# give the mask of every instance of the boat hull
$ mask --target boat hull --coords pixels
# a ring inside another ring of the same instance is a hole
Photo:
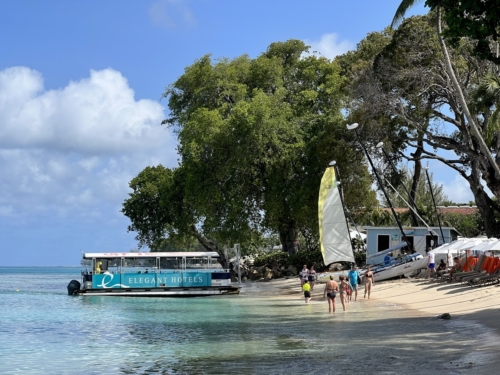
[[[194,288],[162,288],[140,289],[86,289],[78,291],[74,294],[84,296],[109,296],[132,297],[194,297],[207,296],[222,295],[239,294],[240,290],[240,286],[222,286],[218,287]]]
[[[427,258],[422,258],[411,262],[403,263],[398,265],[390,266],[385,268],[377,269],[372,270],[374,274],[374,281],[381,281],[397,277],[408,277],[418,270],[425,269],[427,264]]]

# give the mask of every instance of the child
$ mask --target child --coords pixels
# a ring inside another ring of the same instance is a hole
[[[343,307],[343,311],[346,311],[346,306],[348,295],[347,297],[347,292],[348,288],[350,291],[350,284],[345,281],[345,277],[342,275],[340,276],[339,277],[339,282],[340,280],[339,289],[340,299]]]
[[[305,280],[304,284],[303,285],[303,289],[304,293],[305,303],[308,303],[311,297],[311,295],[310,291],[311,287],[308,281],[309,280]]]

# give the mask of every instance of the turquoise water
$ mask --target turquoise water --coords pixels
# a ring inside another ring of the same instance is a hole
[[[445,374],[470,374],[472,361],[475,374],[488,373],[486,365],[493,359],[493,338],[483,326],[458,320],[446,321],[415,315],[409,316],[396,306],[369,301],[352,303],[347,313],[328,314],[326,301],[319,299],[305,305],[298,289],[289,291],[285,298],[277,298],[273,283],[262,283],[244,288],[240,296],[183,298],[69,297],[65,288],[71,279],[79,279],[80,268],[20,268],[0,267],[0,374],[220,374],[227,373],[250,374],[348,374],[359,371],[386,374],[432,374],[438,372]]]

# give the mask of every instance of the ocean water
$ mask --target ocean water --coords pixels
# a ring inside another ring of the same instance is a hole
[[[396,306],[367,300],[349,304],[347,313],[341,312],[338,304],[336,314],[329,314],[326,302],[320,298],[313,299],[310,304],[305,304],[298,288],[284,291],[273,289],[273,282],[245,286],[241,295],[194,298],[144,298],[67,296],[66,286],[71,279],[79,279],[80,268],[22,268],[0,267],[0,374],[269,374],[348,374],[361,372],[379,374],[435,374],[489,374],[492,362],[496,361],[497,339],[482,325],[460,320],[445,321],[409,313]]]

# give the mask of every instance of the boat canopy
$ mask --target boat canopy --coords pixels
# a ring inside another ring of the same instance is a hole
[[[219,254],[216,252],[111,252],[109,253],[83,253],[83,259],[91,259],[98,258],[102,259],[123,258],[184,258],[182,257],[191,258],[210,257],[214,258],[218,258]]]

